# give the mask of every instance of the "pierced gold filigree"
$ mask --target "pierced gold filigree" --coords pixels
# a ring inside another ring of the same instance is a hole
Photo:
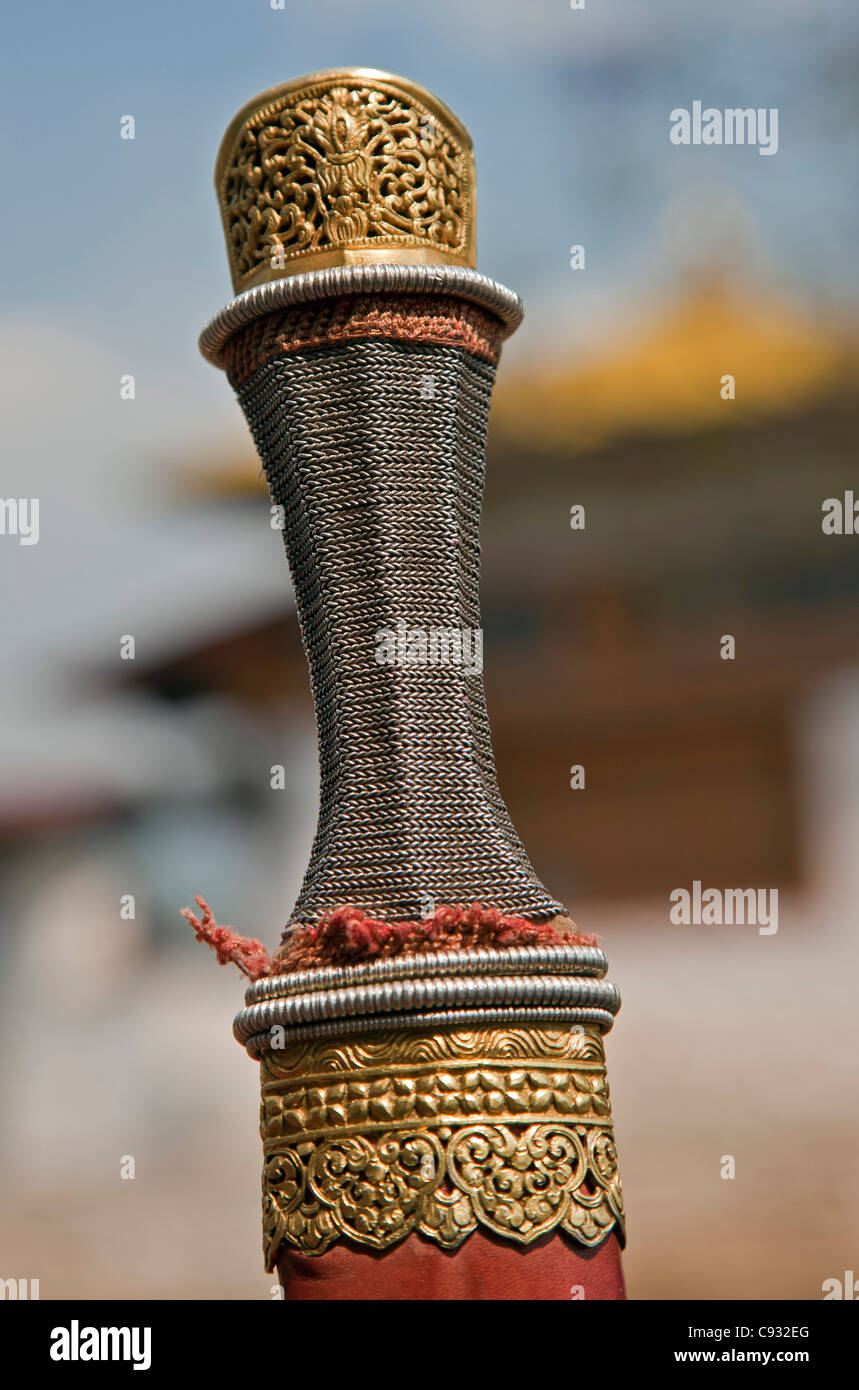
[[[475,185],[471,141],[458,119],[430,93],[405,79],[367,69],[345,69],[311,75],[261,94],[239,112],[224,137],[216,168],[216,181],[235,291],[301,271],[373,261],[474,265]]]
[[[479,1225],[525,1246],[557,1227],[587,1246],[597,1245],[614,1227],[623,1238],[623,1212],[601,1034],[590,1026],[579,1031],[524,1027],[440,1034],[394,1031],[337,1042],[305,1042],[263,1055],[261,1124],[265,1157],[263,1181],[264,1245],[268,1270],[274,1268],[282,1245],[319,1255],[341,1236],[383,1250],[415,1230],[449,1249],[457,1246]]]

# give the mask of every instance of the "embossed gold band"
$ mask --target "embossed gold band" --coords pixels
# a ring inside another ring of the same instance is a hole
[[[586,1024],[578,1028],[522,1027],[408,1034],[400,1031],[291,1044],[262,1056],[263,1218],[266,1267],[272,1271],[284,1246],[319,1255],[341,1237],[382,1250],[415,1231],[445,1247],[456,1248],[478,1225],[524,1246],[558,1228],[588,1247],[599,1244],[614,1227],[623,1242],[623,1207],[611,1121],[602,1037],[599,1029]]]

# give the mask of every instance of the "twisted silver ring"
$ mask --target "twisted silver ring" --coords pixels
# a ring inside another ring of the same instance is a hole
[[[603,977],[608,967],[606,955],[599,948],[559,944],[546,946],[460,949],[429,954],[410,953],[350,966],[335,967],[331,966],[269,976],[254,982],[245,992],[244,1002],[249,1007],[265,999],[366,983],[432,976],[508,974],[520,970],[526,973],[564,973],[575,975]]]
[[[425,1009],[468,1008],[491,1005],[555,1006],[597,1006],[615,1015],[620,1008],[620,996],[616,986],[601,979],[551,975],[513,975],[500,976],[409,979],[300,994],[258,1003],[240,1012],[234,1022],[233,1033],[241,1044],[256,1033],[275,1025],[293,1026],[317,1020],[350,1017],[356,1015],[395,1014]]]
[[[570,1026],[592,1024],[606,1033],[613,1027],[614,1017],[608,1010],[592,1007],[552,1008],[449,1010],[399,1015],[394,1018],[389,1014],[305,1024],[288,1030],[285,1044],[321,1038],[338,1038],[357,1033],[378,1032],[393,1029],[452,1029],[533,1025],[538,1026]],[[248,1054],[256,1058],[266,1051],[273,1050],[269,1031],[263,1031],[250,1037],[245,1044]]]

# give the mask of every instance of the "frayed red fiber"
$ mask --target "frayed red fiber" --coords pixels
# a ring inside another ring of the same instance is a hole
[[[575,930],[560,931],[551,923],[537,923],[522,917],[505,915],[497,910],[476,903],[471,906],[441,906],[421,921],[390,923],[369,916],[356,906],[344,905],[327,914],[316,924],[290,931],[272,962],[272,970],[277,973],[321,965],[339,965],[403,954],[486,947],[499,948],[560,943],[596,945],[596,937],[582,935]]]
[[[179,913],[188,920],[195,929],[195,939],[206,943],[215,950],[220,965],[233,963],[252,981],[271,974],[271,961],[268,951],[259,941],[240,936],[232,928],[218,925],[215,921],[208,903],[198,894],[194,899],[203,912],[202,922],[190,908],[182,908]]]

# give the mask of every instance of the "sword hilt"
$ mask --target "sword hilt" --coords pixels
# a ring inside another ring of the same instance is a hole
[[[261,455],[273,501],[283,509],[283,534],[309,668],[319,737],[322,804],[311,859],[274,972],[252,987],[234,1031],[262,1065],[265,1241],[269,1269],[290,1249],[320,1255],[335,1242],[385,1251],[415,1232],[451,1249],[481,1228],[528,1246],[558,1228],[587,1246],[600,1246],[623,1219],[604,1069],[603,1037],[620,1005],[601,954],[583,939],[535,875],[497,786],[483,686],[479,605],[480,523],[488,410],[501,343],[522,318],[519,297],[474,269],[474,171],[470,139],[458,119],[429,93],[393,75],[356,68],[320,73],[266,92],[239,112],[221,145],[216,178],[236,296],[204,330],[200,348],[230,376]],[[615,1245],[600,1254],[613,1289],[622,1290]]]

